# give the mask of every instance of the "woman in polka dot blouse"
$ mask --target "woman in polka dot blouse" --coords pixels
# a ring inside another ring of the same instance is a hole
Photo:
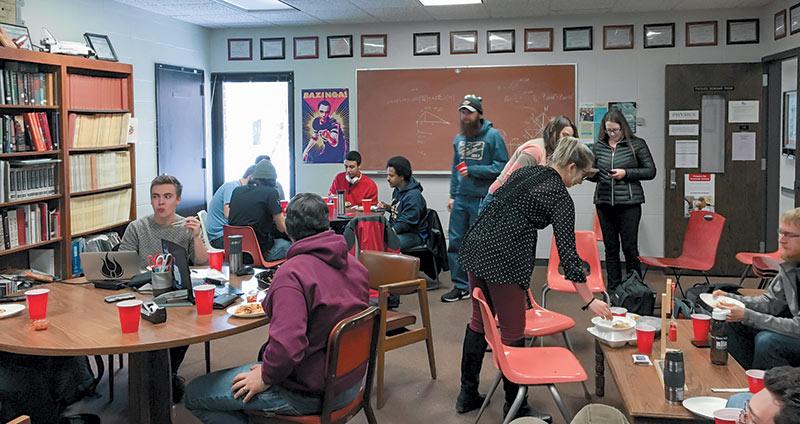
[[[503,343],[510,346],[524,346],[526,296],[534,266],[538,230],[552,224],[556,244],[566,278],[572,281],[585,306],[591,313],[611,319],[609,305],[594,297],[585,283],[586,279],[575,245],[574,227],[575,217],[574,203],[566,188],[580,183],[588,176],[596,171],[592,166],[594,159],[591,151],[574,137],[563,137],[546,166],[528,166],[515,171],[494,194],[494,198],[481,213],[465,236],[458,259],[468,273],[470,286],[481,288],[493,312],[497,315]],[[461,362],[461,390],[456,403],[457,412],[463,413],[480,407],[484,397],[478,394],[479,375],[486,346],[482,319],[477,301],[473,299],[473,310],[471,320],[466,330]],[[505,379],[506,412],[513,402],[517,392],[517,385]],[[517,416],[533,413],[525,402]]]

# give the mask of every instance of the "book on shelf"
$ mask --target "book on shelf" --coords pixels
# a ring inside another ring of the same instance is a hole
[[[72,234],[84,233],[100,228],[122,223],[130,220],[131,200],[132,189],[128,188],[109,192],[73,198],[70,201],[70,210],[71,228]]]
[[[41,159],[17,160],[0,160],[0,203],[34,199],[59,193],[56,166],[62,160],[53,158],[43,158]]]
[[[18,207],[0,210],[0,221],[2,221],[2,243],[0,243],[0,251],[51,240],[55,234],[60,234],[60,229],[54,231],[53,224],[59,222],[52,219],[53,212],[45,202],[22,205]]]
[[[66,139],[69,147],[77,148],[88,147],[106,147],[123,145],[127,145],[128,129],[131,113],[109,114],[98,114],[90,115],[84,114],[70,113],[68,117],[68,134]]]
[[[70,109],[105,110],[124,110],[128,109],[128,80],[125,78],[121,78],[90,76],[78,74],[68,74],[67,83],[69,87],[69,94],[68,105]]]
[[[56,98],[54,94],[58,92],[57,84],[58,78],[52,72],[41,72],[38,65],[33,63],[8,61],[0,73],[0,103],[12,105],[56,106]]]
[[[31,112],[14,115],[6,114],[0,116],[0,137],[2,141],[0,145],[0,153],[11,153],[31,151],[50,151],[59,149],[60,145],[58,111],[50,112]]]
[[[70,189],[72,193],[84,191],[101,189],[131,183],[130,152],[126,150],[89,154],[76,154],[70,156]]]

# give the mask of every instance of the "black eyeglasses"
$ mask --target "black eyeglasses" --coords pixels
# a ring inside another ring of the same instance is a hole
[[[622,131],[621,128],[617,128],[615,129],[606,129],[605,131],[610,134],[614,133],[618,133],[618,132]]]

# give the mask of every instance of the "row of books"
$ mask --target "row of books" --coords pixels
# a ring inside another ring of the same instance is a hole
[[[16,105],[55,106],[57,102],[55,93],[58,93],[57,85],[58,79],[55,73],[40,72],[37,64],[22,62],[6,62],[4,68],[0,74],[0,100],[3,104]]]
[[[131,113],[117,114],[107,114],[87,115],[70,113],[68,117],[68,136],[67,138],[69,147],[101,147],[123,145],[127,143],[128,135],[128,128],[130,121]]]
[[[9,153],[31,151],[43,151],[60,149],[59,112],[30,112],[17,115],[7,114],[0,116],[0,132],[1,144],[0,153]]]
[[[129,151],[113,151],[103,153],[70,155],[70,192],[76,192],[100,189],[125,184],[129,184],[131,180]]]
[[[128,80],[124,78],[103,77],[91,76],[76,74],[69,74],[68,78],[69,92],[69,108],[74,109],[105,110],[128,110]]]
[[[85,252],[106,252],[116,250],[122,240],[117,232],[107,232],[109,233],[100,234],[85,238],[81,237],[73,239],[71,244],[72,266],[72,275],[81,275],[83,271],[80,260],[80,253]]]
[[[74,198],[70,200],[70,208],[71,228],[72,234],[77,234],[91,231],[100,228],[117,224],[130,220],[131,202],[131,189],[124,189],[115,191],[82,197]]]
[[[15,208],[0,211],[0,219],[2,223],[0,227],[0,251],[50,240],[61,236],[60,217],[60,212],[49,208],[46,202],[24,205]]]
[[[61,159],[47,158],[41,159],[19,160],[6,161],[0,159],[0,203],[10,202],[31,199],[58,194],[58,182],[56,165]]]

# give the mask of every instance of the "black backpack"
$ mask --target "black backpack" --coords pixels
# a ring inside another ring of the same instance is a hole
[[[641,315],[653,315],[656,301],[656,292],[645,283],[641,279],[637,272],[633,272],[628,279],[615,288],[615,289],[610,295],[612,305],[626,308],[629,312]]]
[[[721,290],[730,293],[740,294],[738,290],[739,286],[734,284],[726,283],[710,284],[698,283],[685,291],[683,300],[694,313],[703,313],[710,314],[713,309],[699,298],[700,294],[707,293],[712,293],[716,290]]]

